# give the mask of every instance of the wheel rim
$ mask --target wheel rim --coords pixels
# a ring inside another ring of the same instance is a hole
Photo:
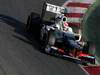
[[[51,49],[49,45],[46,45],[45,50],[46,53],[50,53]]]

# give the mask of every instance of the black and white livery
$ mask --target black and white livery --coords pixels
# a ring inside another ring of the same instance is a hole
[[[77,36],[76,33],[74,33],[73,29],[69,26],[68,25],[67,21],[67,17],[63,15],[66,13],[67,13],[67,8],[62,7],[54,5],[44,2],[42,11],[41,15],[38,15],[34,13],[31,13],[28,17],[27,23],[25,29],[27,31],[32,31],[38,38],[41,50],[44,52],[51,54],[55,54],[60,55],[60,56],[77,60],[83,62],[83,61],[93,63],[94,65],[95,61],[95,56],[90,54],[89,55],[88,48],[88,43],[86,42],[81,42],[81,36],[83,35],[79,34],[78,35],[78,39],[74,38]],[[55,14],[55,16],[51,18],[50,17],[50,21],[44,21],[44,17],[46,12],[56,13]]]

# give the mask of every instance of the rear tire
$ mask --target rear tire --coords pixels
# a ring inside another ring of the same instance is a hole
[[[32,12],[28,17],[26,27],[25,25],[25,30],[28,31],[30,31],[36,34],[36,33],[39,34],[40,32],[40,26],[41,22],[40,19],[40,15]]]

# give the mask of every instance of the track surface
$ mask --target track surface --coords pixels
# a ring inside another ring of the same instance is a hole
[[[25,33],[24,29],[26,22],[28,14],[32,11],[38,13],[39,13],[42,11],[40,10],[43,2],[43,0],[0,0],[0,75],[85,75],[85,73],[81,70],[79,66],[73,63],[66,60],[64,60],[47,55],[42,53],[38,50],[38,45],[34,38],[33,40],[34,35],[33,35],[29,33]],[[58,0],[52,0],[52,2],[50,3],[56,4],[54,3],[61,5],[63,4],[64,0],[59,0],[59,3]]]

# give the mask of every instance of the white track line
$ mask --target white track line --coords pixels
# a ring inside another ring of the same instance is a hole
[[[82,65],[78,64],[81,69],[88,75],[90,75],[83,67]]]

